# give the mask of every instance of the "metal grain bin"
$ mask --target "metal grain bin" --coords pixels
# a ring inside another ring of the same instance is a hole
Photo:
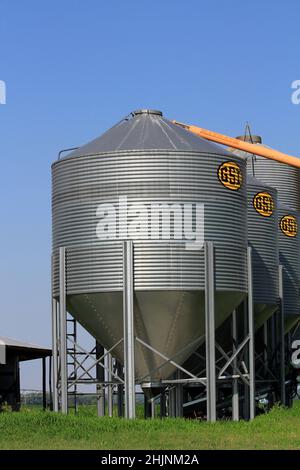
[[[278,224],[277,201],[277,191],[248,174],[247,181],[247,191],[248,207],[247,211],[248,233],[248,241],[252,249],[254,305],[254,313],[255,329],[257,329],[277,310],[278,288],[278,266],[279,262],[278,245]]]
[[[278,268],[279,264],[278,237],[278,214],[277,191],[248,174],[247,179],[247,236],[249,245],[252,247],[252,258],[254,309],[254,325],[256,331],[270,317],[271,317],[278,307]],[[216,339],[227,352],[231,351],[232,345],[231,320],[230,318],[218,328],[216,332]],[[197,374],[205,366],[199,362],[199,357],[205,357],[205,348],[201,345],[198,351],[198,356],[192,355],[185,364],[188,369]]]
[[[296,211],[300,211],[300,174],[299,169],[262,157],[237,150],[230,149],[234,154],[247,159],[247,172],[265,183],[270,185],[276,189],[278,193],[278,202]],[[252,142],[259,145],[262,144],[262,140],[260,136],[239,136],[238,139]],[[298,321],[300,317],[300,311],[298,313]],[[300,278],[300,272],[298,272],[298,278]],[[297,320],[293,317],[293,322]]]
[[[277,189],[278,193],[278,200],[283,204],[297,211],[300,211],[300,172],[298,168],[287,165],[259,156],[248,154],[248,153],[236,150],[232,153],[241,156],[247,157],[248,173],[269,185]],[[239,136],[238,139],[254,143],[258,145],[262,145],[262,140],[260,136]]]
[[[108,350],[123,336],[122,308],[122,235],[117,229],[113,238],[105,241],[97,239],[97,227],[99,223],[99,209],[103,212],[103,203],[114,208],[120,224],[118,204],[126,199],[127,205],[140,204],[147,214],[155,204],[175,205],[183,208],[185,204],[194,206],[204,204],[205,240],[214,240],[216,252],[216,326],[220,325],[245,296],[246,292],[246,166],[244,160],[234,156],[222,148],[199,138],[163,118],[161,112],[142,110],[134,113],[92,142],[71,153],[53,164],[53,274],[54,296],[58,297],[58,248],[64,246],[67,251],[67,310]],[[143,218],[142,236],[134,238],[135,334],[169,358],[175,356],[176,362],[183,363],[203,340],[205,326],[204,315],[204,250],[187,250],[185,238],[151,240],[144,236],[148,225]],[[159,356],[136,345],[136,374],[141,379],[164,362]],[[173,365],[167,364],[151,374],[152,380],[167,377],[173,372]],[[123,349],[121,344],[114,353],[122,363]]]
[[[285,206],[279,205],[278,212],[279,253],[279,259],[280,263],[283,267],[283,283],[285,319],[285,332],[290,331],[299,319],[300,306],[299,297],[299,285],[300,281],[299,277],[300,269],[300,247],[299,224],[299,213]]]

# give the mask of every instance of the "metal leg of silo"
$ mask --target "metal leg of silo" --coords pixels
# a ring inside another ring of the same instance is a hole
[[[116,386],[117,388],[117,411],[118,417],[122,417],[123,415],[123,402],[124,388],[122,383],[121,383]],[[121,363],[117,360],[116,361],[116,368],[117,376],[122,379],[123,375],[123,367]]]
[[[244,385],[243,410],[243,419],[245,420],[249,420],[250,416],[249,410],[250,406],[250,402],[249,397],[250,397],[249,388],[249,383]],[[244,337],[246,338],[248,335],[248,329],[249,331],[248,324],[248,298],[244,300],[243,305],[243,325]],[[250,373],[246,365],[247,364],[249,363],[249,344],[247,344],[247,346],[244,352],[244,364],[243,368],[246,373]]]
[[[52,411],[53,411],[53,397],[52,392],[53,394],[52,383],[53,376],[52,367],[52,355],[49,355],[48,358],[48,380],[49,398],[49,410]]]
[[[269,367],[268,360],[268,347],[269,349],[268,340],[268,322],[266,321],[263,325],[263,346],[264,350],[263,355],[264,367],[264,371],[265,377],[267,377],[268,367]]]
[[[149,400],[148,396],[144,395],[144,419],[148,419],[151,415],[151,409],[150,398]]]
[[[108,367],[107,374],[108,384],[107,388],[108,392],[107,395],[108,411],[108,415],[109,417],[113,417],[113,386],[111,383],[113,379],[112,371],[113,365],[113,359],[111,354],[109,353],[107,356],[107,369]]]
[[[66,263],[66,251],[64,247],[59,248],[59,309],[60,331],[60,345],[59,349],[60,367],[60,400],[61,398],[60,408],[62,413],[68,413],[68,380],[67,357],[66,315],[66,277],[65,273]]]
[[[233,421],[238,421],[239,419],[239,390],[238,379],[233,379],[232,392],[232,417]],[[233,351],[233,355],[236,351],[237,339],[238,339],[237,334],[237,321],[236,310],[234,310],[232,314],[232,329]],[[236,366],[237,368],[237,359],[236,357],[233,361],[233,375],[237,374]]]
[[[166,395],[164,386],[161,390],[160,399],[160,418],[162,418],[166,417]]]
[[[53,411],[58,412],[59,408],[58,403],[58,335],[57,312],[57,303],[56,299],[52,298],[52,383],[53,381],[52,387],[52,391]]]
[[[170,387],[168,397],[168,416],[173,418],[176,417],[176,389],[174,385]]]
[[[216,376],[215,353],[215,282],[214,259],[214,249],[213,242],[207,241],[204,248],[205,258],[205,308],[206,342],[206,365],[207,387],[207,420],[211,422],[216,421]]]
[[[118,390],[117,396],[118,412],[118,417],[123,417],[124,413],[123,412],[123,385],[119,385],[117,386]]]
[[[101,417],[105,416],[105,397],[104,388],[103,384],[105,377],[104,378],[105,371],[98,362],[96,366],[96,371],[97,387],[96,385],[97,393],[97,413],[99,417]],[[96,341],[96,360],[98,361],[104,354],[104,348],[101,344]]]
[[[42,396],[43,406],[43,410],[46,410],[47,406],[47,398],[46,379],[46,357],[43,357],[42,360]]]
[[[279,265],[279,303],[280,301],[279,308],[279,333],[280,355],[280,382],[281,398],[281,402],[284,406],[286,403],[285,379],[285,346],[284,323],[284,306],[283,283],[283,276],[284,274],[282,265]]]
[[[117,384],[117,396],[118,412],[118,416],[121,417],[123,416],[123,401],[124,389],[123,384],[119,384],[118,386]],[[123,374],[123,368],[120,362],[117,361],[116,367],[117,365],[117,371],[118,377],[122,378]]]
[[[247,307],[248,313],[248,320],[249,342],[249,408],[250,420],[254,419],[255,415],[255,351],[254,324],[253,299],[253,283],[252,260],[252,248],[249,246],[247,250],[248,281],[248,303]]]
[[[176,386],[176,391],[175,395],[176,403],[176,417],[182,417],[183,415],[183,385],[179,383]],[[176,379],[179,380],[180,380],[182,376],[181,371],[178,370],[176,373]]]
[[[151,419],[154,419],[155,417],[155,400],[154,396],[151,400]]]
[[[276,359],[276,355],[275,353],[277,344],[276,337],[276,330],[275,325],[276,317],[275,313],[271,318],[271,329],[272,347],[272,353],[275,357],[274,358],[274,362]]]
[[[123,274],[123,280],[124,284],[123,289],[123,320],[124,342],[124,374],[125,396],[125,417],[131,419],[135,418],[135,375],[134,352],[134,344],[135,340],[134,333],[134,312],[133,295],[134,289],[133,266],[133,245],[132,241],[125,241],[123,244],[123,263],[124,267]]]

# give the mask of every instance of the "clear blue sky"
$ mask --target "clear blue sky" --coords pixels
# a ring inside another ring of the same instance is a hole
[[[129,112],[140,107],[160,108],[167,117],[201,125],[233,136],[242,132],[245,122],[250,121],[253,131],[262,134],[266,143],[290,153],[300,155],[300,107],[291,103],[291,82],[300,78],[299,61],[300,1],[216,0],[147,0],[80,0],[0,0],[0,79],[7,83],[7,105],[0,105],[0,152],[1,164],[0,205],[1,217],[0,246],[1,325],[0,334],[49,345],[50,341],[50,256],[51,234],[50,189],[50,165],[60,149],[85,143],[100,134]],[[27,388],[39,386],[38,366],[27,366],[22,385]]]

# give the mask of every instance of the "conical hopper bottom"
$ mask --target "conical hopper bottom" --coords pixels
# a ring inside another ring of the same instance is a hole
[[[205,327],[204,291],[190,291],[170,290],[152,291],[135,291],[134,298],[134,313],[135,335],[155,349],[170,359],[181,365],[199,346],[204,341]],[[67,299],[68,310],[81,325],[108,350],[123,337],[123,317],[122,292],[107,292],[105,293],[94,293],[69,295]],[[165,364],[165,359],[136,342],[135,357],[136,378],[140,380],[158,380],[170,377],[177,368],[169,363]],[[246,295],[241,292],[230,292],[216,292],[216,329],[229,316],[233,309],[237,307]],[[111,353],[123,364],[123,344],[122,343]]]

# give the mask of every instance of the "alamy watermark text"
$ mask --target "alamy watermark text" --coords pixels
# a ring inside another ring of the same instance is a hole
[[[204,244],[204,204],[200,203],[165,203],[153,202],[144,204],[140,203],[128,204],[127,196],[120,196],[118,203],[103,203],[98,206],[96,212],[96,218],[99,219],[96,228],[96,235],[99,240],[124,240],[129,239],[133,240],[156,241],[179,241],[184,242],[186,250],[200,250]]]
[[[294,105],[299,105],[300,103],[300,80],[294,80],[291,85],[291,88],[295,91],[293,91],[291,96],[291,100]]]
[[[0,80],[0,105],[2,105],[6,104],[6,83],[2,80]]]

